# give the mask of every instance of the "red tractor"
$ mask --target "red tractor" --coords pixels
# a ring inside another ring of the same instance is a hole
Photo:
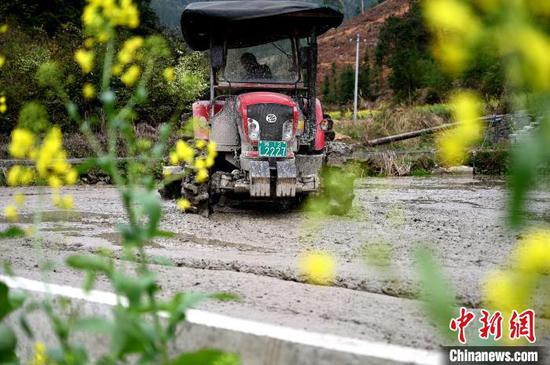
[[[215,141],[218,154],[207,184],[196,184],[190,176],[166,186],[161,192],[164,197],[184,196],[193,204],[191,210],[206,215],[220,196],[233,195],[248,199],[295,201],[302,199],[306,194],[319,191],[321,187],[321,170],[326,160],[326,141],[334,138],[331,120],[323,114],[321,103],[316,97],[317,55],[317,37],[342,22],[343,14],[331,8],[300,1],[249,0],[245,1],[215,1],[191,3],[184,10],[181,19],[183,37],[191,49],[201,51],[209,50],[210,62],[210,99],[195,102],[192,107],[194,120],[200,122],[194,132],[195,138]],[[347,187],[336,194],[341,197],[343,191],[351,197],[347,199],[347,211],[353,197],[352,188]],[[183,167],[166,167],[173,174]]]

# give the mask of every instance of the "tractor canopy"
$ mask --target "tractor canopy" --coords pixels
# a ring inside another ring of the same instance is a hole
[[[302,38],[309,37],[314,31],[317,36],[340,25],[343,19],[343,14],[333,8],[300,1],[258,0],[241,0],[239,1],[220,1],[198,2],[189,4],[182,13],[181,24],[184,39],[193,50],[203,51],[210,48],[213,41],[217,43],[225,42],[227,48],[248,47],[273,42],[286,38]]]

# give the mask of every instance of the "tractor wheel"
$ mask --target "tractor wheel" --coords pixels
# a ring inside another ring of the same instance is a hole
[[[159,193],[162,199],[170,200],[171,199],[176,199],[180,197],[181,195],[181,180],[175,180],[163,186],[163,187],[159,189]]]
[[[201,216],[208,217],[212,211],[210,203],[210,195],[209,190],[210,184],[210,180],[204,183],[200,184],[195,181],[195,176],[192,174],[187,174],[181,183],[181,197],[187,199],[191,204],[191,206],[187,212],[203,215]]]

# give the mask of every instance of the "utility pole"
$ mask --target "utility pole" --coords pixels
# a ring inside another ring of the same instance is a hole
[[[356,36],[356,50],[355,71],[355,75],[354,96],[354,103],[353,122],[355,123],[357,122],[357,118],[358,96],[358,89],[359,67],[359,50],[360,36],[358,33]]]

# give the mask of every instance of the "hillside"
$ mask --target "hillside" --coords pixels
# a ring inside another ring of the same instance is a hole
[[[374,52],[378,40],[378,36],[382,25],[389,16],[400,16],[407,12],[410,6],[410,0],[387,0],[369,9],[363,14],[346,21],[339,28],[331,30],[319,38],[319,67],[318,82],[322,81],[325,74],[329,72],[331,68],[331,64],[335,62],[337,66],[337,70],[341,70],[345,65],[354,65],[355,61],[355,38],[358,33],[361,38],[361,58],[364,53],[365,49],[369,49],[369,52]]]

